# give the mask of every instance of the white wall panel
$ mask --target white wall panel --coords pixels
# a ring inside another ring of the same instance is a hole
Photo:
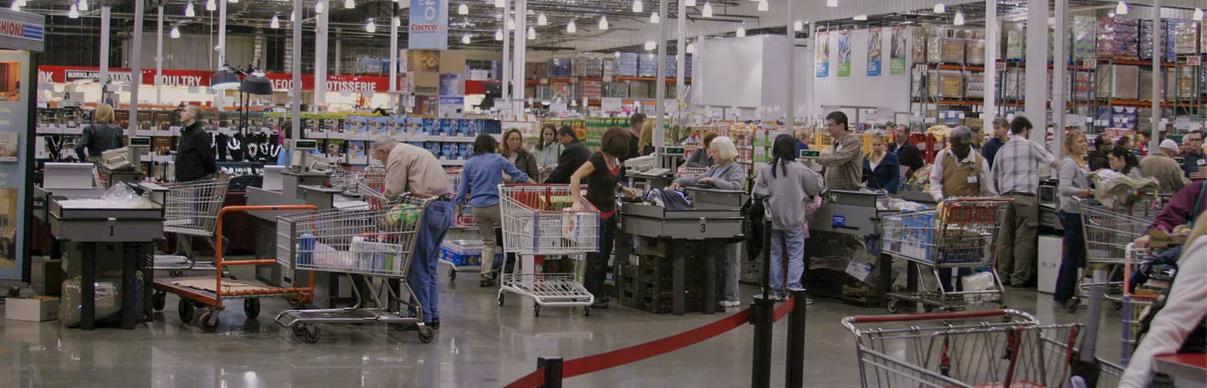
[[[175,39],[165,36],[163,49],[164,55],[163,68],[181,70],[216,70],[218,66],[218,52],[212,48],[218,45],[209,35],[182,35],[181,38]],[[228,36],[226,48],[228,64],[238,68],[242,68],[252,64],[254,60],[254,36]],[[144,43],[142,47],[141,63],[144,69],[155,69],[155,32],[149,30],[144,36]],[[133,44],[123,44],[123,67],[129,67],[130,49]]]
[[[867,55],[869,34],[869,30],[853,30],[852,35],[852,52],[850,77],[841,78],[837,77],[838,44],[839,34],[835,31],[830,31],[830,67],[827,76],[823,78],[817,78],[815,72],[806,76],[814,77],[814,85],[812,107],[815,114],[826,114],[820,107],[830,105],[838,105],[887,107],[899,112],[909,111],[909,66],[910,60],[907,47],[907,68],[905,74],[892,76],[888,59],[891,46],[891,30],[885,28],[881,33],[882,60],[881,75],[876,77],[867,77]],[[906,42],[910,41],[909,37],[910,31],[906,28]],[[813,62],[814,58],[810,55],[807,60]]]

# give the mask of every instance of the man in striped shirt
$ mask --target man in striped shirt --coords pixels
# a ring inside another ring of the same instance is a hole
[[[1016,116],[1010,125],[1011,136],[1008,142],[997,151],[993,165],[993,176],[1002,195],[1013,200],[1002,220],[997,238],[996,268],[1004,283],[1017,287],[1032,286],[1032,277],[1036,269],[1036,258],[1037,232],[1039,224],[1039,207],[1037,201],[1040,165],[1048,165],[1055,170],[1058,162],[1049,151],[1028,139],[1033,126],[1026,117]]]

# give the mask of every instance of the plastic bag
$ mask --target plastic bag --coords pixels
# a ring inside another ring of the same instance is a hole
[[[95,309],[94,320],[99,322],[121,310],[121,288],[116,286],[121,282],[113,279],[98,279],[95,283]],[[81,317],[81,280],[78,276],[63,282],[59,319],[65,325],[70,327],[79,325]]]
[[[112,203],[114,207],[122,207],[129,208],[138,207],[146,200],[128,186],[124,184],[119,184],[111,187],[101,196],[102,200]]]
[[[971,275],[962,277],[961,280],[964,292],[977,291],[993,291],[995,288],[995,280],[991,272],[981,272]],[[983,304],[991,302],[996,298],[993,294],[976,294],[972,295],[965,295],[966,302],[970,304]]]

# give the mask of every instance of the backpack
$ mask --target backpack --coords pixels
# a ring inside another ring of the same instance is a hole
[[[748,257],[755,258],[759,256],[763,247],[763,234],[766,233],[765,226],[765,205],[763,200],[754,198],[756,197],[751,195],[741,209],[743,221],[742,226],[743,233],[746,237],[745,241]]]

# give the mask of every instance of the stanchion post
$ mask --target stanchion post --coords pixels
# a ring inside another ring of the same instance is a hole
[[[544,379],[545,383],[540,387],[547,388],[562,388],[563,359],[559,357],[553,357],[549,358],[541,357],[538,360],[538,369],[544,368]]]
[[[754,344],[752,376],[752,387],[770,387],[771,379],[771,352],[773,335],[774,311],[774,301],[769,293],[770,285],[770,274],[771,246],[770,242],[771,224],[771,218],[768,211],[764,218],[764,230],[762,242],[763,246],[762,293],[754,298],[751,308],[751,322],[754,326]],[[768,202],[763,205],[769,206]]]
[[[791,297],[794,302],[794,307],[788,318],[788,339],[786,373],[786,388],[803,388],[803,374],[805,357],[806,311],[806,305],[807,293],[803,290],[791,290]]]

